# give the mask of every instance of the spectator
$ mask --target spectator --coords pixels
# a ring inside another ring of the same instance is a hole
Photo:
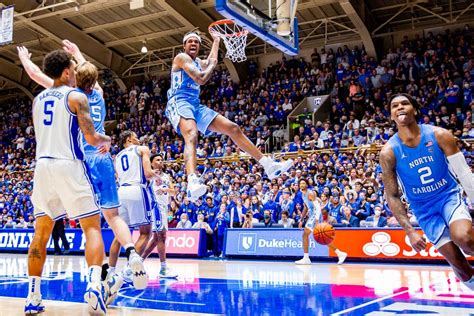
[[[352,214],[352,210],[350,206],[345,206],[342,208],[344,217],[342,218],[341,223],[343,226],[350,227],[359,227],[360,225],[359,219],[355,216]]]
[[[374,215],[372,216],[367,217],[362,226],[371,227],[387,227],[388,225],[387,220],[383,215],[382,217],[382,212],[383,206],[379,204],[377,204],[374,209]]]
[[[290,219],[288,211],[284,210],[281,214],[281,218],[278,222],[278,224],[283,225],[283,228],[293,228],[295,224],[295,222],[291,217]]]
[[[192,227],[194,229],[203,229],[205,230],[207,234],[212,235],[213,231],[212,229],[207,222],[204,221],[204,216],[203,214],[199,214],[197,217],[197,221],[198,220]]]
[[[269,210],[265,210],[264,213],[264,217],[261,223],[263,223],[266,228],[271,228],[274,222],[271,216],[271,211]]]
[[[188,220],[188,214],[186,213],[182,213],[180,217],[180,220],[176,227],[178,229],[188,229],[192,228],[192,224],[191,221]]]

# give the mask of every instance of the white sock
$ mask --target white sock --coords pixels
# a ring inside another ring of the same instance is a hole
[[[167,264],[166,265],[166,261],[162,261],[164,262],[161,262],[161,267],[162,269],[166,268]]]
[[[335,253],[339,256],[343,253],[338,249],[335,249]]]
[[[259,161],[259,162],[264,168],[264,169],[268,168],[273,161],[272,159],[266,156],[262,157]]]
[[[101,266],[93,265],[89,267],[88,283],[100,283],[101,281],[101,274],[102,270]]]
[[[303,259],[309,259],[309,254],[308,253],[304,253]]]
[[[41,277],[35,276],[29,276],[29,293],[40,293],[40,289]]]
[[[111,274],[115,272],[115,267],[109,267],[108,272],[108,274]]]

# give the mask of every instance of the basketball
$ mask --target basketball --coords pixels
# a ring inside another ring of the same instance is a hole
[[[313,235],[316,242],[322,245],[327,245],[331,243],[334,240],[335,236],[335,230],[330,224],[326,223],[321,223],[317,225],[316,226],[313,231]]]

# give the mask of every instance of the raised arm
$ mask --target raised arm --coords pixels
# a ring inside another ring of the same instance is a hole
[[[90,115],[90,110],[87,98],[84,94],[79,92],[74,91],[69,94],[68,98],[68,102],[70,109],[71,107],[72,112],[76,113],[78,119],[78,123],[81,130],[87,143],[93,146],[107,148],[103,151],[109,151],[111,144],[111,140],[109,136],[97,133],[95,130],[94,125],[92,119]]]
[[[206,70],[209,65],[211,64],[211,60],[215,58],[217,62],[218,57],[218,53],[220,41],[220,37],[216,34],[214,33],[210,33],[213,38],[213,42],[212,47],[207,59],[200,62],[203,70]]]
[[[182,54],[177,55],[174,60],[174,64],[178,67],[182,69],[199,85],[203,85],[211,78],[213,70],[214,70],[217,64],[217,59],[209,58],[209,63],[206,69],[201,71],[195,66],[191,57],[184,53],[180,53]]]
[[[23,66],[29,77],[34,81],[45,88],[50,88],[54,85],[54,80],[43,73],[39,67],[31,61],[31,54],[26,47],[22,46],[17,46],[18,55]]]
[[[146,146],[139,146],[138,148],[138,152],[142,157],[142,162],[145,176],[147,180],[151,179],[157,176],[155,172],[152,168],[150,158],[151,154],[150,153],[150,149]]]
[[[471,209],[474,208],[474,178],[471,169],[467,163],[465,158],[462,152],[458,148],[456,140],[453,136],[449,131],[442,128],[435,128],[435,136],[440,147],[443,151],[447,157],[449,165],[459,181],[469,199],[470,204],[469,206]]]
[[[380,162],[383,170],[382,173],[382,178],[384,185],[387,201],[390,208],[398,222],[405,231],[409,238],[412,246],[417,252],[424,250],[426,246],[426,242],[415,230],[411,224],[408,217],[406,208],[404,206],[400,198],[399,186],[397,180],[395,166],[396,168],[396,159],[392,149],[389,145],[385,145],[382,149],[380,155]]]
[[[84,57],[79,48],[76,44],[68,40],[63,40],[62,42],[64,46],[63,45],[63,49],[71,54],[76,60],[78,65],[81,64],[86,61],[85,57]],[[95,82],[94,90],[96,90],[101,94],[99,95],[103,96],[103,90],[98,83],[99,82]]]

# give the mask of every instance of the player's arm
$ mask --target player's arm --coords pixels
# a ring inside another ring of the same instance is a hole
[[[380,162],[383,170],[382,175],[382,179],[384,184],[387,201],[390,208],[398,222],[405,231],[409,238],[412,246],[417,252],[424,250],[426,246],[425,240],[418,234],[410,223],[406,208],[404,206],[401,201],[399,187],[397,180],[395,166],[396,168],[396,159],[392,149],[390,146],[385,145],[382,149],[380,155]]]
[[[146,146],[139,146],[137,150],[138,150],[138,152],[142,157],[142,161],[144,173],[147,180],[151,179],[157,176],[155,172],[152,168],[150,158],[151,154],[150,153],[150,149]]]
[[[211,77],[213,71],[217,64],[217,59],[209,59],[209,64],[205,70],[201,71],[195,66],[192,59],[189,55],[182,53],[175,57],[174,62],[177,66],[185,71],[196,83],[200,85],[204,85]]]
[[[452,170],[455,174],[470,201],[470,208],[473,208],[474,200],[474,178],[471,169],[467,163],[465,158],[463,154],[459,149],[457,145],[456,140],[453,136],[449,131],[442,128],[436,128],[434,132],[438,144],[445,154],[447,158],[449,164]]]
[[[200,62],[203,70],[207,69],[207,67],[211,64],[210,60],[213,59],[217,60],[218,58],[218,53],[220,41],[220,37],[216,34],[214,33],[210,33],[213,38],[213,42],[212,47],[207,59]]]
[[[105,153],[110,150],[111,143],[111,139],[109,136],[101,134],[96,132],[94,126],[92,119],[90,115],[90,110],[87,98],[83,93],[72,91],[69,95],[67,100],[72,112],[77,115],[78,123],[81,130],[87,143],[93,146],[102,148]]]
[[[81,52],[78,46],[74,43],[68,40],[63,40],[62,42],[64,46],[62,47],[65,51],[70,53],[76,60],[79,66],[80,63],[81,64],[86,61],[85,57],[84,56]],[[98,83],[97,81],[94,86],[94,90],[97,90],[102,97],[103,95],[103,90]]]
[[[45,88],[51,88],[54,84],[54,80],[43,73],[39,67],[31,61],[31,54],[26,47],[22,46],[18,46],[17,49],[20,60],[25,70],[30,78],[37,83]]]

